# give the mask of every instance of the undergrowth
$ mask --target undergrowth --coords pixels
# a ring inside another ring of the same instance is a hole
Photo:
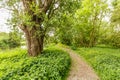
[[[48,48],[50,49],[45,49],[41,55],[37,57],[28,57],[26,52],[25,50],[17,49],[6,52],[7,53],[2,52],[0,55],[0,80],[64,80],[69,70],[70,64],[70,59],[69,55],[65,52],[64,51],[53,48]]]
[[[100,77],[101,79],[99,80],[120,80],[120,49],[109,48],[105,47],[101,48],[103,47],[96,47],[92,48],[80,48],[76,50],[86,61],[90,64]]]

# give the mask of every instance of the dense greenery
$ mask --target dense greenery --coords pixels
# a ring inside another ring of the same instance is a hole
[[[112,49],[115,48],[120,48],[120,0],[0,0],[0,9],[3,8],[9,12],[11,16],[7,23],[11,28],[11,32],[7,33],[0,33],[0,79],[3,80],[9,80],[7,79],[14,80],[14,79],[21,80],[28,80],[33,79],[37,80],[38,78],[41,80],[63,80],[69,68],[70,64],[70,60],[69,55],[62,51],[54,48],[50,48],[51,46],[48,44],[55,43],[60,43],[65,44],[68,46],[72,46],[72,49],[76,50],[80,55],[87,60],[95,70],[102,80],[116,80],[120,79],[120,58],[120,49]],[[27,45],[27,51],[20,49],[7,50],[13,48],[20,47],[22,42],[23,46]],[[108,47],[94,47],[97,45],[102,45],[108,45]],[[46,46],[50,46],[48,49],[45,49]],[[26,41],[23,40],[23,36]],[[7,49],[4,52],[3,49]]]
[[[99,76],[101,80],[119,80],[120,78],[120,73],[119,75],[120,71],[120,63],[119,65],[120,61],[120,49],[116,49],[111,47],[101,46],[102,47],[98,46],[100,47],[86,48],[79,48],[75,51],[81,56],[90,64],[97,73]]]
[[[45,50],[40,56],[36,57],[28,57],[26,53],[26,50],[19,49],[15,49],[6,51],[0,52],[0,62],[1,60],[0,67],[0,80],[15,80],[13,79],[22,80],[32,80],[30,79],[37,80],[61,80],[65,79],[65,77],[67,74],[70,64],[70,58],[68,54],[66,54],[66,52],[53,48],[48,48],[50,49],[45,49]]]
[[[23,40],[21,37],[21,36],[20,32],[18,32],[12,31],[14,32],[7,33],[1,32],[0,35],[1,35],[0,38],[0,49],[4,49],[13,48],[19,47],[21,44],[22,39]]]
[[[112,46],[119,47],[120,47],[119,45],[120,39],[119,35],[120,31],[119,26],[119,18],[117,16],[117,11],[119,11],[119,0],[118,1],[116,5],[114,5],[111,4],[114,3],[115,4],[113,0],[113,2],[112,1],[108,4],[107,0],[83,0],[78,3],[80,5],[73,6],[74,10],[73,12],[68,12],[69,9],[63,13],[59,14],[58,15],[54,17],[53,21],[55,26],[59,26],[55,28],[54,27],[52,31],[54,34],[55,35],[49,38],[53,38],[49,40],[52,42],[58,43],[60,42],[64,44],[80,47],[80,46],[87,47],[92,47],[98,44],[108,44]],[[117,18],[117,19],[114,17],[115,15]],[[112,7],[114,8],[109,8]]]
[[[9,37],[9,35],[8,34],[4,32],[0,32],[0,49],[8,48],[8,43],[7,45],[5,39],[6,41]]]
[[[3,32],[0,32],[0,41],[4,39],[8,39],[8,37],[9,37],[7,33]]]
[[[44,42],[48,43],[52,42],[59,43],[80,47],[80,46],[87,47],[92,47],[98,44],[108,44],[116,47],[120,47],[119,40],[120,40],[119,33],[120,33],[119,26],[120,26],[119,21],[120,21],[119,17],[120,5],[120,1],[118,0],[114,0],[109,2],[108,0],[61,0],[62,1],[56,0],[48,0],[50,1],[44,0],[38,0],[34,1],[34,0],[29,1],[25,0],[21,1],[17,0],[13,0],[11,1],[9,0],[5,2],[3,0],[3,7],[8,9],[11,10],[12,16],[11,20],[9,20],[9,24],[13,27],[16,27],[21,29],[25,34],[26,40],[29,47],[28,53],[32,54],[34,52],[35,55],[42,51]],[[52,33],[53,35],[54,36],[50,37]],[[33,41],[32,39],[33,35],[34,37]],[[34,44],[34,47],[30,46]],[[41,45],[36,45],[39,43]],[[42,49],[40,50],[35,50],[37,49]],[[40,39],[35,39],[35,38],[39,38]],[[19,4],[17,3],[21,3],[21,5]],[[44,6],[46,5],[47,7]]]
[[[64,14],[70,14],[75,11],[80,4],[80,2],[81,0],[48,0],[5,0],[0,0],[1,4],[0,7],[2,7],[9,10],[11,14],[11,19],[10,17],[9,22],[8,24],[12,27],[16,27],[23,31],[23,32],[25,35],[27,43],[28,54],[32,56],[38,56],[43,50],[44,45],[44,41],[46,37],[50,32],[51,30],[52,32],[57,28],[61,26],[58,26],[61,21],[63,22]]]

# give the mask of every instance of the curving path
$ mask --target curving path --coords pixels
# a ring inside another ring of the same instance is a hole
[[[69,53],[72,60],[72,62],[69,74],[67,80],[100,80],[98,76],[96,75],[94,71],[84,60],[79,57],[81,56],[78,55],[73,51],[71,49],[65,48],[63,49],[62,47],[63,50],[68,52]]]

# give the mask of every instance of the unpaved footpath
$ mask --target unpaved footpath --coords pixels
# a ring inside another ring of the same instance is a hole
[[[63,50],[68,52],[70,55],[72,61],[70,70],[67,80],[100,80],[98,76],[97,76],[92,68],[82,59],[81,58],[80,56],[70,49],[66,48],[63,49],[62,47]]]

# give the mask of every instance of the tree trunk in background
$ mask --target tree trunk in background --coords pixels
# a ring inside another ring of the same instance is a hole
[[[93,47],[95,45],[96,39],[97,30],[96,30],[98,27],[97,23],[98,17],[97,19],[98,13],[96,12],[94,17],[92,21],[93,22],[92,25],[93,27],[90,33],[90,38],[89,47]]]
[[[90,34],[90,36],[89,47],[93,47],[94,45],[95,33],[94,28],[93,30]]]

